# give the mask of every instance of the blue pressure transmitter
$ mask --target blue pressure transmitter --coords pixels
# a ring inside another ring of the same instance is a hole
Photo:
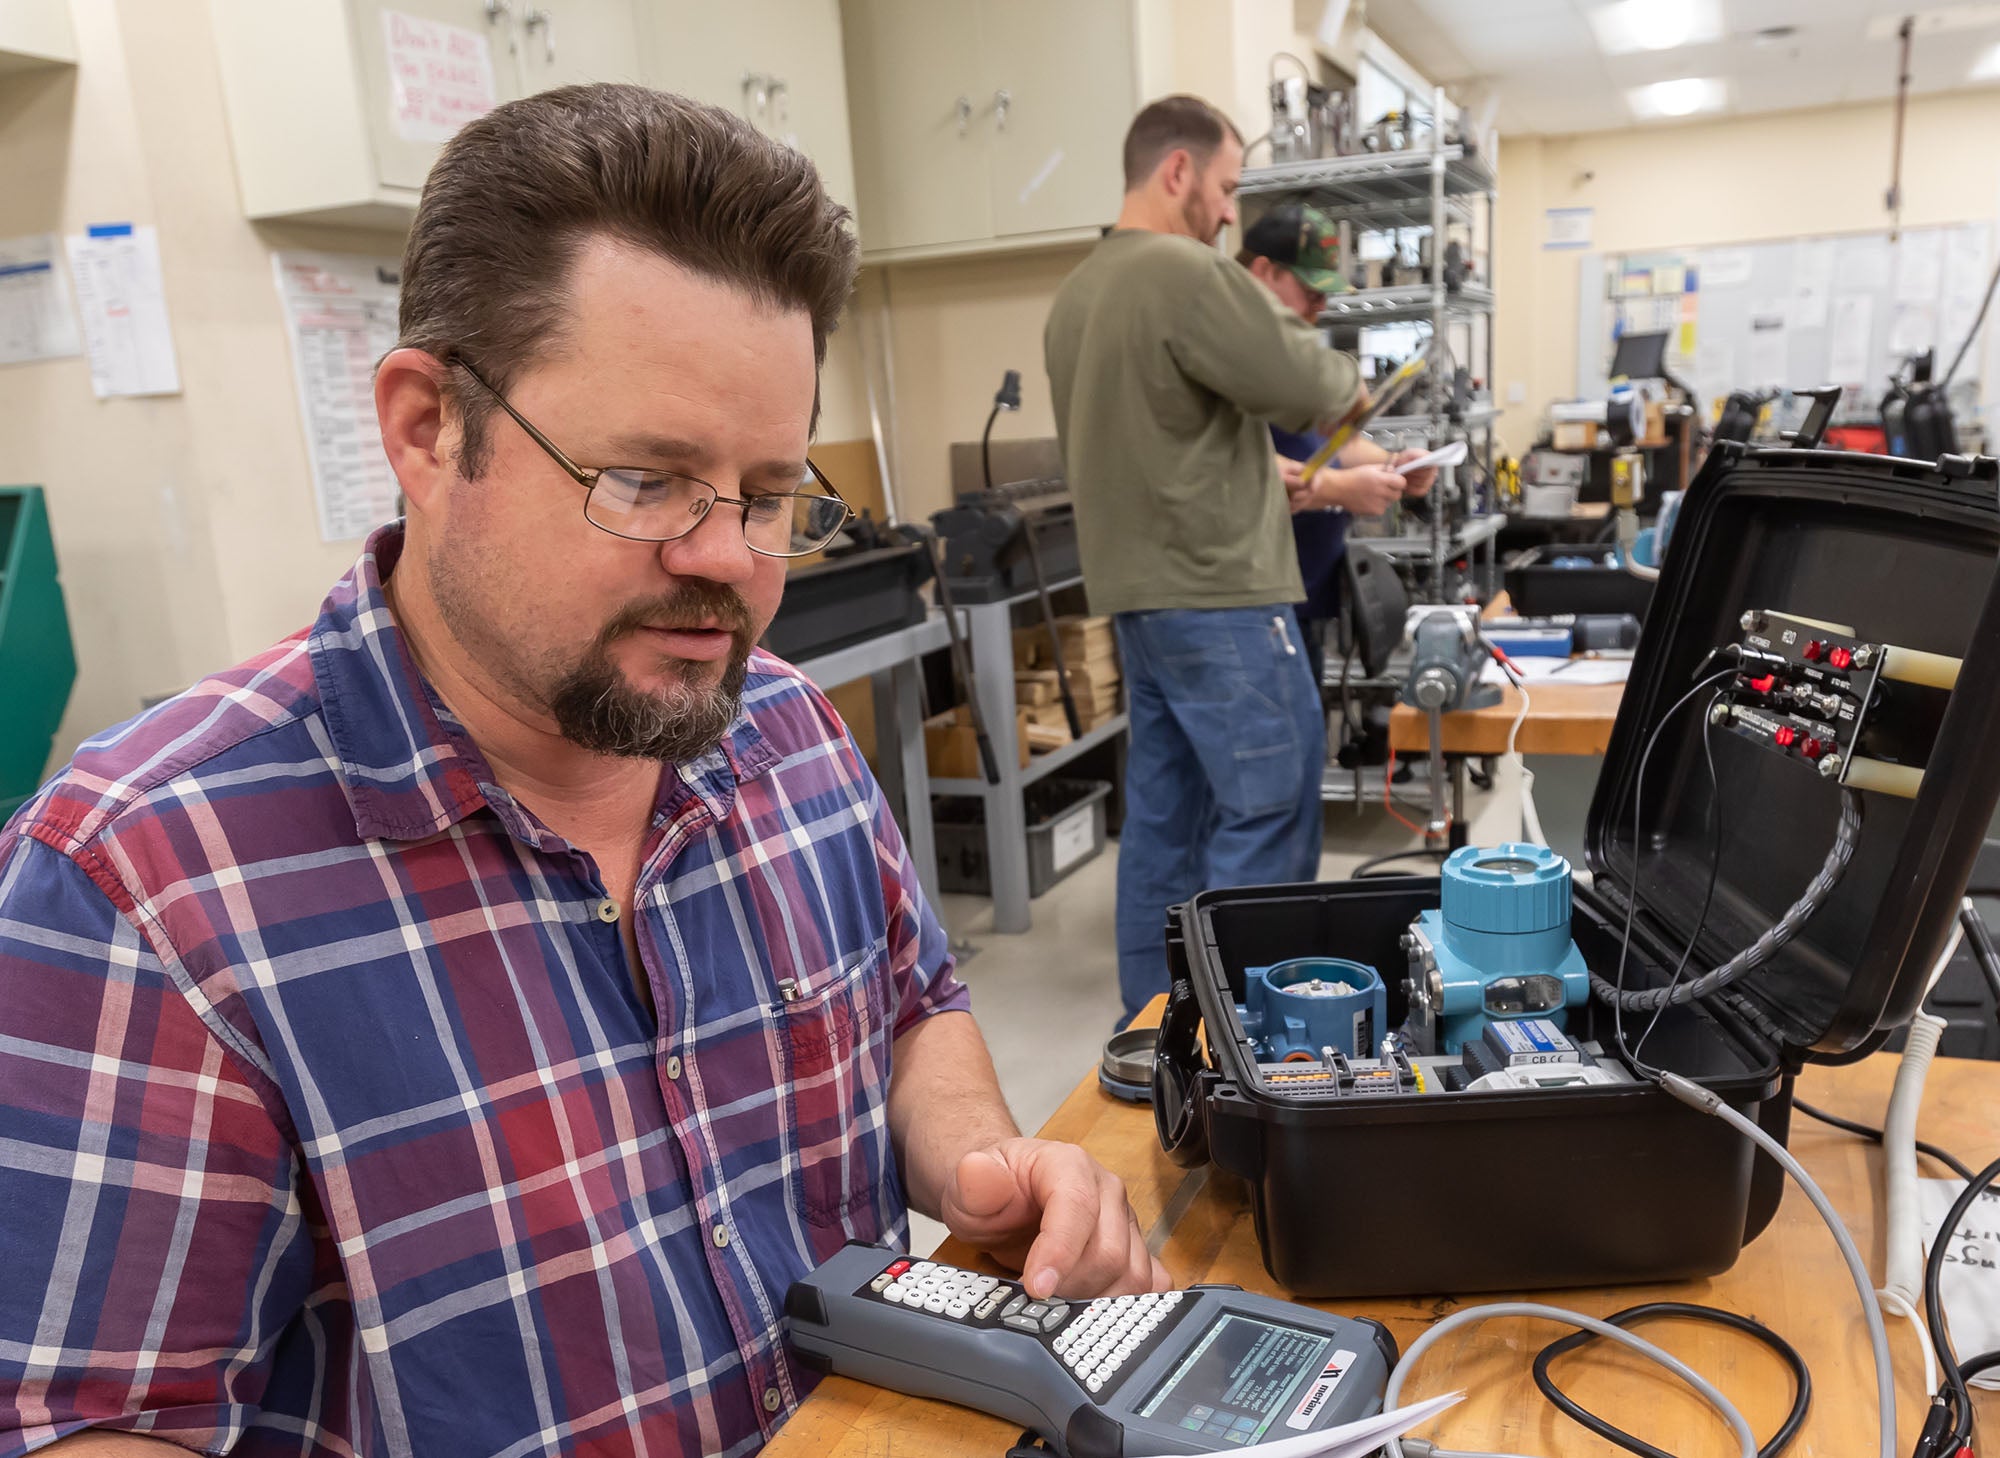
[[[1351,960],[1327,957],[1304,957],[1246,970],[1246,1001],[1237,1008],[1244,1032],[1257,1049],[1260,1061],[1280,1062],[1295,1059],[1319,1059],[1322,1049],[1331,1047],[1349,1058],[1372,1058],[1380,1036],[1386,1032],[1386,987],[1373,968]]]
[[[1490,848],[1462,847],[1443,863],[1441,908],[1422,912],[1402,941],[1410,959],[1410,1031],[1421,1052],[1455,1054],[1480,1037],[1489,1022],[1542,1018],[1564,1027],[1567,1009],[1583,1005],[1589,996],[1587,967],[1571,936],[1572,872],[1566,859],[1543,845],[1512,843]]]

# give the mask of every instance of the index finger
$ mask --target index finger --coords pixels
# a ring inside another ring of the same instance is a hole
[[[1031,1297],[1042,1299],[1054,1294],[1063,1278],[1074,1268],[1095,1232],[1098,1218],[1095,1181],[1057,1174],[1055,1186],[1041,1199],[1042,1213],[1040,1228],[1022,1264],[1023,1282]]]

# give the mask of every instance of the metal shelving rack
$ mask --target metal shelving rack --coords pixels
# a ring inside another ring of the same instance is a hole
[[[1489,157],[1470,147],[1445,141],[1445,96],[1440,88],[1431,95],[1429,144],[1403,151],[1288,162],[1244,171],[1238,196],[1308,203],[1352,230],[1370,232],[1429,227],[1432,237],[1430,278],[1420,284],[1360,290],[1327,299],[1321,325],[1428,324],[1433,338],[1448,340],[1455,365],[1481,360],[1489,398],[1478,400],[1455,421],[1449,412],[1450,379],[1435,383],[1425,410],[1377,418],[1370,433],[1403,438],[1420,435],[1435,447],[1462,436],[1472,444],[1490,482],[1494,475],[1498,410],[1489,397],[1496,379],[1493,329],[1497,180]],[[1446,566],[1463,555],[1478,558],[1489,596],[1497,584],[1497,540],[1503,519],[1495,512],[1474,516],[1452,499],[1455,481],[1446,477],[1427,531],[1355,539],[1405,567],[1417,580],[1419,595],[1438,602],[1447,600]],[[1476,236],[1483,221],[1482,277],[1451,290],[1443,278],[1448,230],[1455,222]],[[1346,771],[1329,762],[1323,778],[1323,799],[1360,805],[1382,797],[1386,768]],[[1394,661],[1382,679],[1349,682],[1351,690],[1392,694],[1402,678]],[[1332,652],[1325,670],[1330,684],[1341,669]]]
[[[1441,89],[1432,92],[1430,145],[1403,151],[1281,163],[1244,171],[1238,196],[1305,202],[1354,229],[1373,232],[1420,226],[1432,229],[1431,274],[1427,283],[1361,290],[1328,298],[1321,324],[1427,323],[1434,337],[1449,340],[1454,362],[1468,362],[1479,349],[1489,392],[1495,379],[1493,266],[1497,181],[1489,159],[1464,145],[1445,142],[1446,101]],[[1428,581],[1418,583],[1432,601],[1446,600],[1445,566],[1472,545],[1484,544],[1485,585],[1492,591],[1496,565],[1493,543],[1498,531],[1482,531],[1484,521],[1449,508],[1432,511],[1429,534],[1368,540],[1374,549],[1428,568]],[[1380,418],[1373,431],[1404,436],[1422,433],[1434,447],[1462,433],[1474,443],[1489,480],[1494,472],[1496,406],[1480,400],[1457,422],[1447,412],[1450,381],[1433,390],[1428,412]],[[1472,227],[1483,202],[1485,270],[1482,279],[1449,290],[1444,279],[1445,242],[1451,222]]]

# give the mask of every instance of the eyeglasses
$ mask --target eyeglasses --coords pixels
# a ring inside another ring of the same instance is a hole
[[[805,475],[781,489],[750,492],[742,499],[726,497],[705,481],[678,473],[642,468],[583,469],[575,464],[461,357],[449,360],[485,390],[537,445],[586,491],[584,516],[594,527],[624,539],[653,542],[671,541],[691,533],[719,502],[741,508],[745,544],[755,553],[776,558],[804,557],[828,545],[853,513],[829,481],[807,460]]]

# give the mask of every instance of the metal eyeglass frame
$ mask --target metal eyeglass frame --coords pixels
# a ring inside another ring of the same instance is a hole
[[[691,534],[711,513],[715,504],[728,504],[741,508],[746,548],[756,554],[782,560],[808,556],[825,548],[856,513],[809,457],[805,463],[810,474],[843,509],[843,515],[816,544],[799,552],[778,552],[759,547],[748,539],[748,511],[753,503],[725,496],[708,481],[679,472],[635,467],[579,468],[566,454],[524,416],[463,357],[455,355],[444,361],[468,374],[561,469],[586,490],[583,506],[585,520],[596,529],[623,540],[654,542],[677,541]],[[656,476],[672,476],[704,487],[713,499],[683,532],[667,537],[635,537],[611,529],[589,516],[589,502],[602,476],[613,471]],[[776,495],[798,496],[805,493],[770,493]]]

